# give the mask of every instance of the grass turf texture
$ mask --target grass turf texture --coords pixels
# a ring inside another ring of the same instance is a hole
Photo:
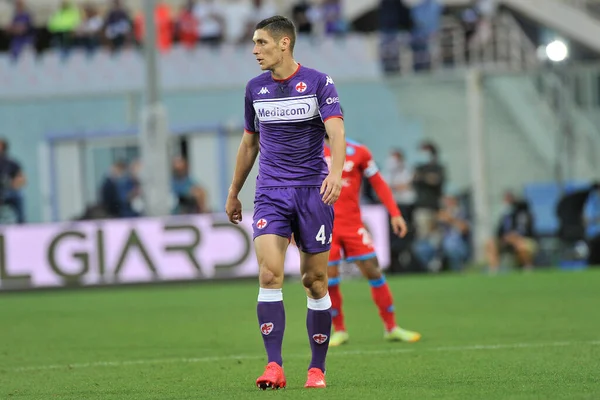
[[[257,398],[396,399],[599,399],[600,391],[600,271],[570,272],[555,271],[490,277],[477,275],[390,277],[400,325],[422,332],[423,340],[418,344],[384,343],[382,327],[366,281],[342,282],[350,344],[329,351],[327,380],[329,388],[319,391],[303,389],[310,353],[305,326],[306,300],[299,282],[289,280],[284,288],[287,319],[283,358],[289,387],[285,390],[261,392],[253,384],[266,362],[255,313],[257,284],[252,282],[9,294],[0,295],[0,399],[253,399]]]

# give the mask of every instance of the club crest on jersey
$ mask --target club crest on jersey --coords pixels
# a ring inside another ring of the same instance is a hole
[[[272,331],[274,327],[274,324],[271,322],[266,322],[268,323],[263,323],[260,327],[261,333],[264,335],[269,335]]]
[[[324,334],[318,333],[319,334],[314,334],[312,337],[314,341],[318,344],[322,344],[326,342],[328,338],[328,336]]]
[[[268,223],[266,219],[262,218],[257,221],[256,226],[259,229],[264,229],[267,225]]]
[[[306,92],[307,86],[302,80],[301,82],[297,83],[295,87],[296,91],[300,93]]]

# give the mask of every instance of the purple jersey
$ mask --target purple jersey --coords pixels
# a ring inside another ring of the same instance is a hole
[[[259,171],[257,181],[257,188],[279,187],[320,187],[328,172],[328,168],[324,158],[325,121],[330,118],[342,118],[338,95],[332,79],[328,76],[315,70],[300,65],[296,72],[286,80],[275,80],[269,71],[253,79],[247,84],[245,96],[245,130],[249,133],[258,133],[260,146]]]

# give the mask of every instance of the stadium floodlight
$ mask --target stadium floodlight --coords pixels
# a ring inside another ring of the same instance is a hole
[[[554,40],[546,46],[545,51],[548,59],[553,62],[561,62],[567,59],[569,54],[567,44],[560,40]]]

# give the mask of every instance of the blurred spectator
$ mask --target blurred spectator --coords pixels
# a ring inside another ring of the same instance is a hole
[[[240,44],[244,43],[247,47],[251,42],[251,36],[249,35],[248,24],[249,21],[254,19],[253,5],[251,0],[229,0],[222,5],[225,20],[224,29],[225,27],[223,41],[229,43]]]
[[[444,260],[446,260],[448,265],[452,271],[461,271],[469,257],[469,247],[468,243],[469,223],[466,217],[466,213],[460,206],[458,200],[455,196],[446,196],[443,200],[443,204],[436,216],[436,228],[440,233],[440,240],[430,237],[419,240],[414,244],[414,249],[417,259],[431,271],[436,272],[442,269]]]
[[[249,14],[244,17],[244,31],[242,35],[238,40],[239,43],[245,43],[251,40],[256,26],[259,22],[267,18],[277,15],[277,10],[274,4],[269,0],[252,0],[252,6],[249,10]]]
[[[402,0],[380,0],[379,5],[379,27],[381,35],[379,47],[380,57],[384,72],[390,74],[394,74],[400,72],[400,59],[401,33],[409,31],[412,27],[412,20],[410,14],[410,9],[404,4]]]
[[[75,41],[76,45],[83,48],[91,53],[100,45],[100,41],[102,29],[104,22],[102,17],[98,12],[96,8],[93,4],[86,4],[83,8],[84,14],[84,18],[75,31]]]
[[[411,45],[414,57],[414,67],[416,71],[430,68],[431,60],[431,41],[439,31],[440,25],[440,20],[443,7],[438,0],[420,0],[411,7],[411,15],[413,26],[411,33]]]
[[[50,18],[48,24],[48,29],[52,36],[52,42],[53,46],[59,48],[63,54],[66,54],[73,43],[74,32],[81,23],[81,16],[78,6],[74,4],[69,0],[63,0],[59,8]]]
[[[328,35],[333,35],[345,33],[347,29],[347,26],[343,17],[342,12],[342,5],[340,0],[323,0],[322,8],[322,12],[325,24],[325,33]]]
[[[454,196],[446,196],[443,200],[443,204],[442,208],[438,214],[438,220],[442,234],[442,252],[444,257],[448,262],[450,269],[454,271],[458,271],[462,270],[469,256],[469,248],[468,237],[470,226],[464,209],[459,204],[458,199]]]
[[[511,192],[504,193],[504,205],[505,209],[502,213],[498,223],[496,237],[487,243],[486,249],[490,272],[494,273],[499,270],[501,264],[500,255],[515,255],[519,264],[526,270],[531,270],[533,267],[533,259],[538,248],[533,228],[534,226],[534,219],[527,201],[519,199]]]
[[[466,37],[469,47],[485,45],[491,37],[492,33],[492,21],[497,9],[498,4],[497,0],[472,0],[472,6],[463,11],[462,18],[463,25],[465,29]]]
[[[591,189],[592,189],[587,201],[585,209],[586,233],[589,251],[588,262],[589,265],[600,266],[600,182],[597,182],[592,185]]]
[[[158,1],[155,5],[154,14],[154,20],[156,28],[156,44],[159,51],[164,52],[171,50],[174,31],[174,27],[171,15],[171,11],[169,5],[162,1]],[[136,15],[134,22],[134,32],[138,43],[143,43],[145,35],[145,20],[143,10]]]
[[[118,181],[119,196],[121,204],[121,209],[119,215],[122,217],[136,217],[142,214],[143,210],[143,203],[141,197],[141,183],[139,178],[140,164],[138,160],[136,160],[130,163],[128,170],[124,173],[123,178]]]
[[[172,189],[173,193],[176,198],[176,205],[174,210],[174,214],[183,214],[204,213],[208,212],[206,194],[205,190],[196,182],[190,176],[187,161],[181,157],[177,157],[173,160],[172,183]]]
[[[445,167],[439,161],[437,148],[433,143],[425,142],[420,146],[418,160],[413,179],[413,187],[415,188],[417,197],[415,205],[414,218],[418,237],[423,238],[432,234],[436,225],[437,213],[439,209],[446,177]]]
[[[101,196],[100,202],[106,213],[108,215],[113,218],[117,218],[122,216],[123,208],[122,194],[124,185],[124,176],[128,167],[124,161],[117,161],[112,166],[109,174],[105,178],[101,187],[100,198]]]
[[[558,202],[556,209],[556,213],[559,220],[558,236],[564,245],[571,246],[576,243],[585,240],[587,224],[586,217],[586,205],[590,197],[594,191],[594,186],[568,192],[563,194]]]
[[[411,168],[406,165],[404,154],[401,150],[397,149],[392,151],[387,161],[385,175],[394,195],[396,202],[409,226],[412,225],[412,219],[413,209],[416,198],[416,194],[412,184],[413,178],[413,172]]]
[[[200,0],[194,7],[194,15],[199,22],[199,32],[200,42],[211,45],[218,45],[224,40],[225,26],[225,14],[221,5],[215,0]]]
[[[177,18],[175,25],[175,34],[180,44],[187,48],[193,48],[197,45],[199,37],[198,27],[199,25],[199,21],[195,16],[193,12],[194,6],[194,0],[187,0],[186,4],[182,8]]]
[[[24,207],[24,201],[22,189],[26,182],[26,178],[18,162],[9,157],[9,146],[8,141],[4,139],[0,139],[0,196],[1,200],[0,211],[0,223],[4,224],[9,223],[18,223],[20,224],[25,222]]]
[[[28,9],[27,9],[23,0],[16,0],[15,5],[15,11],[11,23],[7,28],[7,33],[10,37],[10,53],[13,58],[17,59],[20,53],[27,48],[33,46],[34,42],[34,35],[33,24],[31,14]]]
[[[107,14],[104,27],[103,29],[105,37],[109,44],[110,49],[114,51],[130,45],[132,43],[133,35],[133,26],[132,19],[127,11],[122,6],[120,0],[113,0],[112,5]]]
[[[425,142],[420,146],[419,153],[419,158],[413,179],[413,185],[417,196],[413,218],[416,231],[416,239],[414,245],[417,252],[421,249],[430,246],[434,248],[440,248],[442,239],[441,233],[438,228],[437,219],[446,178],[446,174],[444,166],[439,163],[437,146],[430,142]],[[427,266],[431,271],[438,271],[441,267],[441,259],[437,258],[428,261]]]
[[[311,7],[310,3],[306,0],[301,0],[293,6],[292,11],[292,20],[296,27],[298,34],[312,34],[312,22],[310,16],[310,11]]]
[[[559,200],[556,210],[559,221],[558,237],[561,241],[564,253],[563,256],[567,261],[580,260],[587,257],[589,265],[600,265],[600,182],[596,182],[589,186],[566,194]],[[581,249],[585,249],[582,253]]]

